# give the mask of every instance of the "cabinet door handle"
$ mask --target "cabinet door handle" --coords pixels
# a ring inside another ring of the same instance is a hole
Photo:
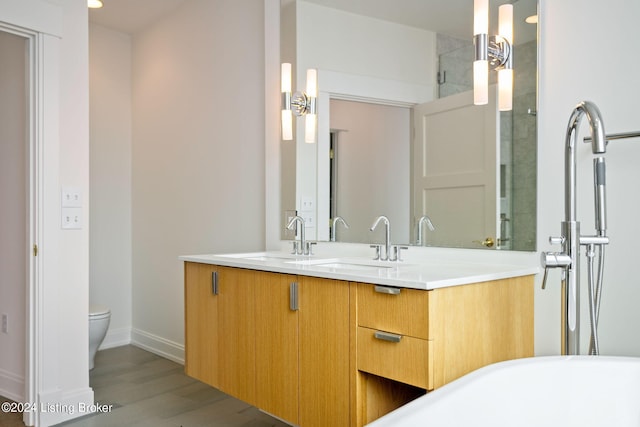
[[[291,283],[290,284],[290,310],[295,311],[299,310],[299,303],[298,298],[299,300],[298,291],[298,284],[297,282],[293,282]]]
[[[219,294],[218,283],[218,273],[219,272],[216,271],[212,272],[211,285],[211,290],[213,295],[217,295]]]
[[[399,343],[401,341],[402,335],[399,335],[381,331],[375,331],[374,336],[377,339],[381,340],[395,343]]]
[[[399,295],[401,291],[401,289],[399,288],[389,287],[377,285],[375,285],[374,290],[378,293],[386,294],[391,295]]]

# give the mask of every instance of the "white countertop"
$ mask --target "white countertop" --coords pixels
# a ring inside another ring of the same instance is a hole
[[[266,271],[272,272],[369,283],[383,285],[427,290],[536,274],[540,271],[537,266],[479,262],[467,262],[463,260],[446,260],[393,262],[377,261],[364,257],[294,256],[283,252],[258,252],[254,253],[189,255],[180,256],[180,260],[193,262]]]

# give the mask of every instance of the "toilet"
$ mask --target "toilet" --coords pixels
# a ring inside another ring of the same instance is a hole
[[[90,304],[89,309],[89,368],[90,370],[94,368],[94,361],[96,353],[105,336],[109,326],[111,313],[108,307],[96,304]]]

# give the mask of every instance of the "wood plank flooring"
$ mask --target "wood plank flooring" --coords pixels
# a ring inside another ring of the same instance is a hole
[[[185,375],[183,366],[133,346],[129,345],[100,351],[96,355],[95,367],[90,373],[90,384],[94,391],[95,402],[101,405],[113,405],[112,412],[93,414],[63,423],[57,426],[90,427],[110,427],[121,426],[144,427],[197,427],[201,426],[256,427],[284,427],[288,425],[259,411],[255,408]],[[5,426],[4,421],[0,425]]]

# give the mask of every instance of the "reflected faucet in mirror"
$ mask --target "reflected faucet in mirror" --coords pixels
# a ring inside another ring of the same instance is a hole
[[[336,240],[336,235],[337,223],[342,223],[345,228],[349,230],[349,226],[345,220],[340,216],[337,216],[331,220],[331,230],[330,241],[335,242]]]
[[[423,225],[426,224],[429,230],[433,232],[435,228],[431,220],[427,215],[423,215],[419,220],[417,224],[417,232],[416,245],[421,246],[423,245]]]

